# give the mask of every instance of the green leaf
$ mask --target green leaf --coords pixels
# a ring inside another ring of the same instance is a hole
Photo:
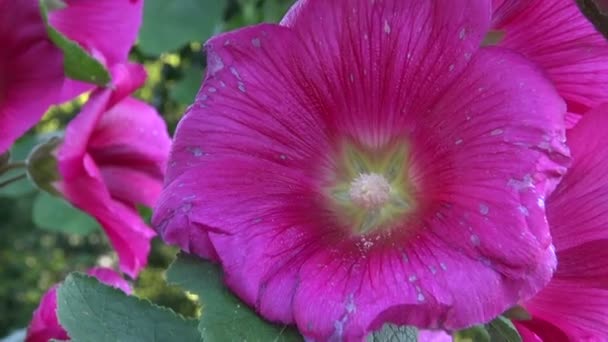
[[[51,231],[57,231],[72,234],[86,235],[98,229],[99,225],[93,218],[81,211],[73,207],[64,200],[58,197],[53,196],[45,192],[40,192],[37,196],[34,201],[32,212],[32,217],[34,224],[40,228]]]
[[[223,20],[223,15],[227,4],[227,0],[181,0],[177,1],[157,0],[146,0],[144,7],[144,18],[143,25],[140,31],[139,46],[146,53],[155,55],[174,50],[192,41],[203,42],[217,32],[221,31]]]
[[[500,316],[488,324],[488,331],[491,337],[491,342],[521,342],[522,340],[520,335],[515,327],[511,321],[503,316]]]
[[[184,73],[182,78],[171,88],[170,93],[171,97],[180,103],[186,105],[193,103],[196,95],[202,83],[203,77],[203,68],[197,65],[191,65],[184,69]]]
[[[128,296],[119,290],[99,283],[96,279],[79,273],[73,273],[67,277],[63,284],[58,288],[58,315],[61,325],[67,330],[72,341],[103,342],[127,341],[132,342],[165,342],[169,341],[192,342],[200,342],[201,338],[196,328],[196,320],[187,320],[167,308],[158,306],[147,301],[132,296]]]
[[[392,324],[385,324],[381,329],[371,334],[367,338],[367,342],[417,342],[417,337],[418,331],[416,327],[403,326],[399,326]]]
[[[491,342],[491,337],[488,331],[484,325],[475,326],[470,328],[458,331],[452,335],[455,342]]]
[[[180,253],[169,268],[166,275],[169,282],[188,290],[199,296],[200,301],[203,307],[203,311],[199,325],[199,329],[205,341],[246,341],[253,342],[280,341],[284,342],[295,341],[302,341],[302,337],[292,328],[284,326],[273,325],[259,317],[256,313],[234,296],[225,286],[222,281],[221,269],[216,265],[188,255]]]
[[[97,60],[90,55],[79,45],[65,36],[48,23],[48,14],[47,1],[43,0],[39,0],[40,4],[41,14],[44,21],[50,38],[57,47],[62,50],[64,57],[64,69],[67,76],[73,79],[104,86],[110,82],[111,78],[109,73],[105,67]]]

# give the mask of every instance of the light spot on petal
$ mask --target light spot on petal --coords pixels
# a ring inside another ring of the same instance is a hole
[[[417,299],[419,299],[417,300],[421,302],[425,301],[425,297],[422,293],[418,293]]]
[[[409,275],[408,281],[412,283],[416,281],[417,280],[417,276],[415,275],[411,275],[410,277]]]
[[[203,154],[203,152],[201,148],[196,146],[194,147],[189,147],[188,149],[192,154],[193,156],[197,157],[201,157]]]
[[[537,201],[538,206],[541,208],[545,208],[545,201],[543,197],[539,197]]]
[[[501,129],[496,129],[492,131],[491,131],[490,135],[493,136],[495,136],[503,134],[504,131]]]
[[[454,71],[455,67],[455,66],[454,64],[450,64],[448,69],[449,69],[450,72]]]
[[[260,48],[261,46],[261,42],[259,38],[253,38],[251,41],[253,46],[257,48]]]
[[[464,40],[466,37],[466,30],[463,26],[459,32],[459,39]]]
[[[470,239],[471,243],[475,246],[479,246],[480,244],[480,240],[478,236],[474,234],[473,233],[470,237]]]
[[[455,142],[456,145],[459,145],[463,143],[463,139],[457,139]]]
[[[244,83],[242,82],[238,82],[238,88],[241,92],[246,93],[246,88]]]
[[[529,216],[529,213],[528,208],[522,205],[518,206],[519,211],[525,216]]]
[[[388,20],[385,20],[384,23],[384,31],[386,34],[390,34],[391,30],[390,24],[389,24]]]
[[[486,205],[482,203],[479,206],[479,212],[483,215],[485,216],[486,215],[489,213],[489,207]]]

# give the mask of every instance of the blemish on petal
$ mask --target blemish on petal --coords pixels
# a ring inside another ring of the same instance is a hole
[[[445,272],[447,269],[447,265],[445,263],[441,262],[440,265],[440,266]]]
[[[246,88],[244,83],[242,82],[238,82],[238,88],[241,92],[246,93]]]
[[[256,37],[251,40],[253,46],[257,48],[260,48],[261,47],[261,43],[260,39]]]
[[[492,131],[491,131],[490,135],[493,136],[497,136],[503,134],[504,131],[501,129],[496,129]]]
[[[475,246],[479,246],[480,244],[480,240],[478,236],[474,234],[473,233],[470,237],[470,239],[471,243]]]
[[[459,145],[463,143],[463,139],[458,139],[455,141],[455,145]]]
[[[529,212],[528,208],[522,205],[518,206],[519,211],[525,216],[529,216]]]
[[[422,293],[418,293],[417,297],[418,301],[422,302],[425,301],[425,297]]]
[[[455,67],[455,66],[454,64],[450,64],[448,68],[449,72],[450,72],[454,71]]]
[[[416,281],[417,281],[417,276],[415,275],[411,275],[410,277],[409,275],[408,281],[412,283]]]
[[[479,212],[483,215],[485,216],[486,215],[489,213],[489,207],[485,204],[481,203],[480,205],[479,203]]]
[[[385,20],[384,23],[384,31],[386,34],[390,34],[391,30],[390,24],[389,24],[388,20]]]
[[[466,37],[466,28],[463,27],[459,32],[459,39],[464,40]]]
[[[235,67],[230,67],[230,72],[238,79],[236,80],[241,80],[241,77],[238,71]]]
[[[208,90],[209,93],[214,93],[218,90],[214,87],[209,87]]]
[[[539,197],[537,201],[537,205],[541,208],[545,208],[545,201],[543,197]]]
[[[197,157],[201,157],[203,154],[203,152],[201,148],[197,146],[193,146],[195,147],[188,147],[188,149],[191,153],[193,156]]]

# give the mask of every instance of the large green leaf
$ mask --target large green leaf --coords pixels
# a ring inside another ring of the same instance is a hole
[[[182,104],[188,105],[194,102],[195,97],[201,85],[203,78],[203,67],[196,65],[190,65],[184,69],[184,73],[182,78],[171,88],[170,93],[171,97],[177,101]]]
[[[201,338],[196,327],[196,321],[185,319],[167,308],[161,307],[133,296],[128,296],[119,290],[101,284],[94,278],[79,273],[75,273],[68,276],[58,291],[58,316],[61,324],[67,331],[73,341],[102,342],[115,342],[119,341],[138,342],[166,342],[170,341],[189,342],[200,342]]]
[[[50,38],[57,47],[62,50],[64,58],[64,68],[66,75],[73,79],[87,82],[103,86],[108,84],[111,78],[109,73],[105,67],[97,60],[90,55],[79,45],[67,37],[50,25],[48,21],[47,0],[40,0],[41,14],[46,26]]]
[[[285,342],[292,341],[301,341],[302,337],[291,327],[273,325],[259,317],[256,313],[234,296],[223,284],[221,271],[218,265],[181,253],[169,268],[166,275],[169,282],[188,290],[199,296],[203,309],[199,327],[204,340],[209,341],[247,341],[252,342],[281,341]]]
[[[403,326],[399,326],[392,324],[385,324],[380,330],[373,333],[368,336],[367,339],[368,342],[416,342],[417,340],[418,331],[415,327]]]
[[[85,235],[97,230],[99,226],[95,220],[83,212],[73,207],[64,200],[60,198],[51,195],[45,192],[40,192],[35,199],[33,204],[32,215],[33,222],[40,228],[51,231],[60,231],[65,233]]]
[[[181,0],[177,1],[159,0],[146,0],[144,7],[144,20],[139,39],[139,46],[144,52],[155,55],[174,50],[192,41],[203,42],[215,33],[221,30],[224,12],[227,2],[226,0]]]

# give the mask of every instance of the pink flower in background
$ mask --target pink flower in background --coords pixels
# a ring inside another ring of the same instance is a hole
[[[521,53],[544,69],[568,104],[569,118],[570,125],[574,124],[583,113],[603,102],[608,101],[608,92],[606,88],[608,81],[608,42],[593,26],[577,7],[575,0],[493,0],[494,6],[493,29],[498,36],[498,46],[509,48]]]
[[[61,180],[56,186],[66,199],[98,220],[119,256],[121,270],[134,278],[146,264],[150,246],[150,240],[155,234],[144,222],[138,213],[136,204],[153,206],[160,192],[170,145],[170,139],[164,121],[154,108],[140,101],[127,97],[131,92],[142,84],[145,74],[140,66],[131,66],[128,73],[113,73],[117,83],[113,89],[99,89],[94,91],[79,115],[68,124],[62,144],[58,149],[57,158]]]
[[[568,144],[572,150],[573,164],[564,178],[547,202],[547,213],[558,257],[558,267],[554,277],[547,287],[524,305],[534,318],[529,321],[521,321],[516,324],[524,337],[524,341],[543,341],[547,342],[564,341],[605,341],[608,337],[608,152],[606,148],[608,144],[608,105],[605,104],[585,115],[580,122],[568,135]]]
[[[69,336],[59,323],[57,315],[57,289],[58,285],[53,285],[43,296],[38,307],[33,314],[32,320],[27,332],[26,342],[47,342],[52,339],[63,340],[69,340]],[[87,273],[105,284],[119,289],[127,294],[131,294],[132,290],[130,284],[122,278],[119,274],[112,270],[107,268],[92,268]]]
[[[355,340],[388,322],[454,330],[493,318],[521,300],[527,300],[545,286],[555,269],[555,256],[542,202],[563,175],[568,159],[563,127],[564,103],[540,70],[519,55],[500,48],[478,48],[490,25],[491,13],[489,2],[474,0],[348,0],[310,0],[297,2],[280,25],[261,24],[217,36],[206,43],[208,62],[206,81],[177,129],[164,190],[152,219],[163,239],[186,250],[221,262],[229,287],[268,320],[296,324],[303,334],[315,340]]]
[[[37,123],[50,105],[57,101],[63,80],[63,69],[62,54],[49,40],[46,33],[46,29],[42,21],[37,0],[0,0],[0,67],[0,154],[8,150],[14,141]]]
[[[49,12],[49,21],[55,28],[66,36],[80,45],[110,69],[119,64],[125,63],[128,59],[128,54],[135,42],[142,22],[144,0],[59,0],[63,4],[62,8]],[[77,95],[93,88],[92,84],[66,79],[61,100],[68,100]]]

